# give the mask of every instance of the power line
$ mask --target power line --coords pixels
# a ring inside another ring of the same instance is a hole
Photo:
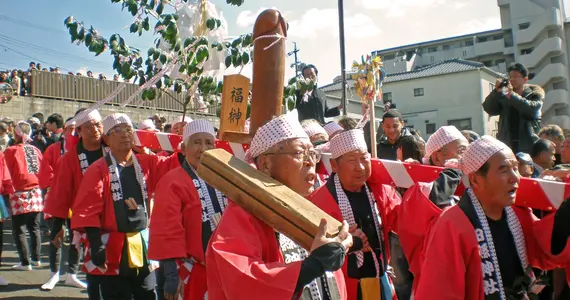
[[[38,24],[33,23],[23,20],[18,19],[7,15],[1,14],[0,15],[0,21],[6,21],[25,26],[45,31],[52,32],[61,33],[65,33],[66,31],[62,29],[57,29]]]
[[[65,59],[78,61],[83,63],[87,63],[99,65],[101,67],[109,67],[109,64],[94,60],[82,57],[51,49],[29,43],[13,38],[0,34],[0,41],[19,47],[22,47],[42,52],[44,54],[54,56]]]
[[[44,63],[49,65],[53,65],[52,63],[45,61],[39,59],[28,55],[15,50],[4,45],[0,44],[0,47],[2,47],[6,50],[7,50],[11,51],[19,55],[26,57],[35,61],[38,62]],[[61,68],[62,70],[71,71],[73,70],[66,69],[62,67]]]

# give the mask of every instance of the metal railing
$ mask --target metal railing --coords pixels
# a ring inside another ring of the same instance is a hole
[[[71,101],[88,102],[94,103],[105,98],[122,85],[126,85],[118,95],[107,104],[110,105],[118,105],[124,102],[136,92],[139,86],[134,84],[120,82],[65,74],[54,73],[43,71],[33,70],[30,80],[31,84],[30,96],[52,99],[58,99]],[[178,93],[170,90],[168,91],[162,91],[151,101],[143,101],[140,94],[127,106],[131,107],[153,109],[164,111],[183,112],[183,104],[188,94],[186,92]],[[193,107],[192,102],[188,106],[188,112],[215,115],[219,105],[216,105],[205,108]]]

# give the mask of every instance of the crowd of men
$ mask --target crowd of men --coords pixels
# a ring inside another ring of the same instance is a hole
[[[305,108],[272,119],[256,130],[244,159],[250,166],[280,182],[344,224],[336,237],[327,236],[327,221],[322,220],[309,250],[297,245],[293,238],[278,232],[235,203],[200,177],[197,170],[202,153],[216,147],[217,131],[209,121],[180,118],[173,122],[170,131],[183,137],[177,152],[154,152],[135,144],[135,130],[160,131],[166,121],[155,116],[135,126],[127,114],[115,113],[103,118],[96,109],[82,109],[65,122],[54,114],[46,120],[45,151],[34,128],[35,120],[12,122],[5,120],[8,145],[0,156],[0,192],[6,201],[0,201],[0,219],[12,218],[13,235],[20,262],[11,268],[27,272],[40,265],[40,217],[48,220],[50,277],[41,288],[50,291],[59,283],[59,253],[62,244],[70,241],[67,285],[86,289],[90,299],[312,299],[383,299],[470,299],[569,299],[564,269],[569,266],[570,206],[565,200],[557,211],[549,213],[513,206],[521,176],[570,182],[570,139],[565,140],[561,129],[553,125],[538,128],[532,118],[540,115],[523,108],[529,105],[540,111],[540,90],[524,81],[524,68],[511,69],[509,85],[500,80],[483,105],[489,114],[501,115],[499,139],[442,125],[427,141],[406,128],[400,112],[389,108],[382,117],[382,135],[376,146],[369,143],[362,124],[348,118],[324,124],[324,118],[339,113],[340,107],[329,109],[323,96],[312,91],[297,104]],[[444,168],[435,181],[414,183],[408,190],[386,185],[372,175],[371,147],[377,147],[380,158]],[[86,283],[76,278],[81,260]],[[309,65],[306,75],[316,77],[317,69]],[[330,174],[321,158],[325,155],[330,158]],[[467,185],[460,197],[455,195]],[[28,246],[26,230],[31,238]]]

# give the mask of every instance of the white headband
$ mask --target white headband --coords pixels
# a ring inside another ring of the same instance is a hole
[[[116,126],[120,124],[126,124],[132,127],[132,123],[130,119],[126,114],[120,113],[116,113],[108,116],[103,120],[104,132],[106,134],[108,134],[111,129]]]
[[[360,151],[367,152],[368,148],[364,136],[364,132],[360,129],[355,129],[351,130],[344,131],[335,135],[330,141],[330,151],[332,155],[331,158],[335,159],[349,152],[356,151]]]

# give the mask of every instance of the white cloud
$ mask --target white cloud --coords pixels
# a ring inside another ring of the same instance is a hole
[[[500,16],[496,16],[480,20],[478,19],[472,20],[462,23],[457,27],[459,31],[457,34],[466,34],[484,31],[490,30],[497,29],[501,28],[501,21]]]
[[[438,6],[444,4],[446,0],[399,0],[395,1],[389,0],[356,0],[356,4],[367,10],[388,10],[388,16],[400,16],[402,11],[411,8],[422,8]]]
[[[290,21],[289,24],[288,36],[293,38],[306,39],[312,39],[324,37],[331,37],[338,38],[339,32],[338,11],[335,9],[318,9],[314,8],[305,12],[300,19]],[[376,36],[382,32],[371,17],[361,13],[351,15],[349,14],[345,15],[345,35],[347,39],[353,38],[357,39]]]
[[[265,7],[260,7],[258,11],[254,13],[253,11],[249,10],[241,11],[238,15],[236,21],[236,23],[239,27],[246,28],[254,25],[255,22],[260,13],[269,8]],[[272,7],[273,9],[277,9],[278,8]],[[282,14],[285,15],[285,13]]]

